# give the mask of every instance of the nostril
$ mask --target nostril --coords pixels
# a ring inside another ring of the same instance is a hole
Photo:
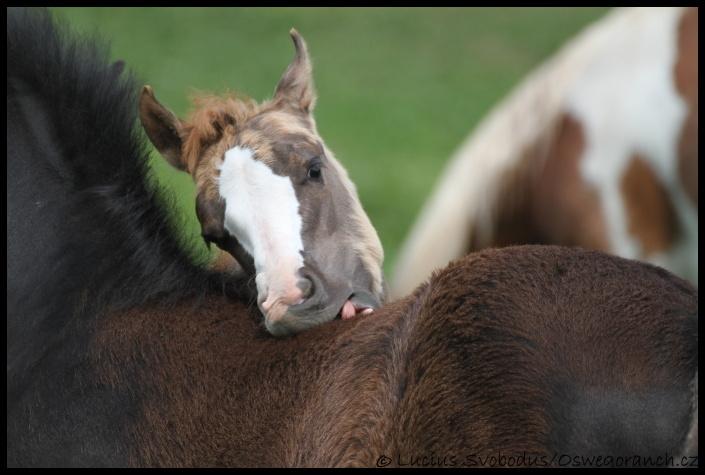
[[[303,299],[308,300],[315,292],[315,285],[312,279],[308,276],[305,275],[300,277],[297,283],[297,287],[301,290]]]
[[[314,269],[307,265],[305,265],[298,270],[299,281],[297,285],[302,292],[304,299],[308,300],[315,296],[317,299],[321,298],[325,300],[325,295],[318,295],[321,293],[325,294],[324,290],[326,288],[323,284],[318,274]]]

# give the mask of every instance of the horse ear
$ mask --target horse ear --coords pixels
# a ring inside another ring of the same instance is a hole
[[[274,102],[283,106],[289,106],[302,110],[307,114],[311,113],[314,107],[316,97],[312,77],[312,67],[307,50],[306,43],[296,30],[292,28],[290,34],[294,42],[296,50],[295,56],[291,63],[280,80],[275,90]]]
[[[140,98],[140,118],[144,129],[151,142],[164,158],[173,166],[182,171],[186,171],[187,167],[182,154],[182,142],[180,132],[184,123],[156,99],[150,86],[144,86]]]

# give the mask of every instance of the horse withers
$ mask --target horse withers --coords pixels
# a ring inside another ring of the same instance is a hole
[[[360,204],[355,188],[344,169],[318,135],[312,113],[316,99],[311,76],[311,66],[304,39],[292,28],[296,55],[276,87],[273,99],[262,104],[232,97],[202,97],[196,100],[197,107],[188,121],[182,121],[156,99],[150,86],[144,88],[140,103],[141,118],[144,128],[154,145],[171,165],[192,175],[196,186],[196,208],[204,239],[215,243],[234,257],[248,276],[255,277],[259,304],[269,331],[278,337],[299,332],[339,316],[345,318],[370,313],[388,300],[382,268],[383,250],[377,234]]]

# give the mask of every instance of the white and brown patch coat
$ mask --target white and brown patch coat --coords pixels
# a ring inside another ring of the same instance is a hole
[[[453,156],[399,252],[392,280],[392,296],[404,296],[436,269],[465,254],[483,248],[525,243],[558,244],[598,249],[655,263],[697,283],[698,230],[697,209],[698,23],[696,7],[616,9],[565,45],[556,55],[536,70],[478,126]]]

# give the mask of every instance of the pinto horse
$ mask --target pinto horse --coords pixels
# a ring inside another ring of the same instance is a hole
[[[402,246],[389,284],[392,296],[404,296],[434,270],[467,253],[484,248],[518,244],[556,244],[597,249],[660,265],[697,284],[698,262],[698,132],[698,8],[619,8],[572,40],[514,90],[474,131],[451,159]]]
[[[475,253],[439,270],[407,297],[355,318],[337,318],[285,338],[275,338],[262,324],[261,311],[253,304],[248,273],[223,271],[195,261],[179,234],[179,221],[172,214],[173,202],[151,176],[147,143],[136,126],[139,86],[93,37],[74,38],[44,10],[7,9],[7,46],[8,276],[7,281],[7,466],[166,466],[170,467],[299,466],[686,466],[697,464],[698,424],[698,291],[692,284],[660,268],[595,251],[545,246],[521,246]]]
[[[141,120],[147,134],[157,149],[171,165],[192,175],[196,186],[196,210],[204,239],[217,245],[236,259],[244,273],[256,280],[258,305],[265,316],[265,324],[272,334],[282,336],[306,330],[340,315],[344,318],[370,313],[387,300],[387,290],[382,270],[383,251],[379,238],[361,205],[355,189],[346,172],[317,133],[313,114],[315,95],[306,44],[297,32],[291,29],[297,53],[277,86],[273,99],[262,104],[234,98],[200,97],[189,121],[182,121],[156,99],[150,86],[144,88],[140,103]],[[221,261],[219,265],[237,271],[233,264]]]

